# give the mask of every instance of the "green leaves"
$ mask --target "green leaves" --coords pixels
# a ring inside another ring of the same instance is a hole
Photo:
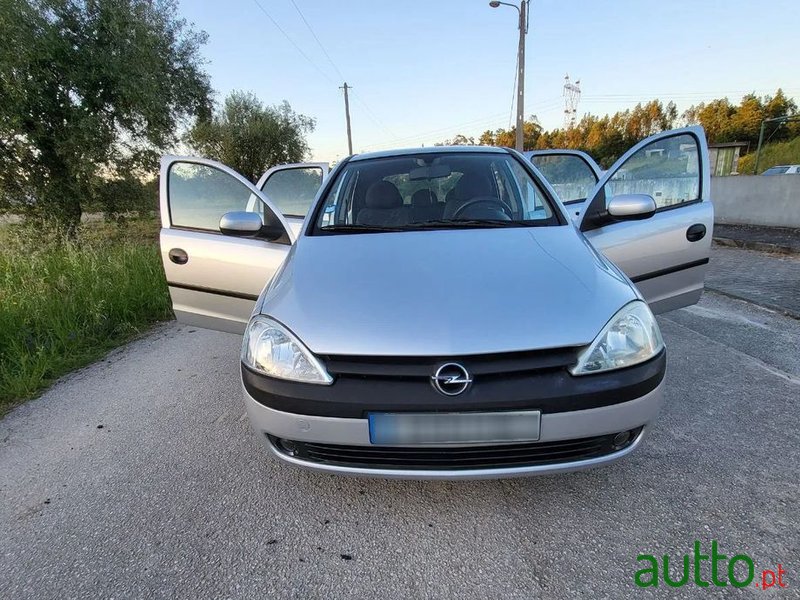
[[[314,130],[315,123],[314,119],[295,113],[287,101],[275,106],[267,106],[261,103],[254,94],[235,90],[224,101],[221,107],[211,119],[198,121],[189,133],[186,140],[197,152],[204,156],[224,163],[254,182],[270,167],[282,163],[301,162],[309,152],[306,135]]]
[[[155,169],[157,155],[175,141],[178,123],[185,118],[208,114],[210,86],[199,51],[207,37],[175,17],[177,5],[170,0],[0,0],[0,143],[0,194],[4,207],[44,214],[74,228],[85,203],[96,198],[105,182],[121,180],[140,181]]]

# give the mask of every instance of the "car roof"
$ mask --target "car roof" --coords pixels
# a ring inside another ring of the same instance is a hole
[[[357,161],[381,158],[398,157],[416,154],[449,153],[495,153],[500,154],[509,152],[505,148],[490,146],[433,146],[429,147],[410,148],[387,150],[354,155],[350,160]]]

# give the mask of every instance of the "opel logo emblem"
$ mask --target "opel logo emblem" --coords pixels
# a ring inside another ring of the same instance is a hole
[[[455,396],[460,394],[467,390],[473,380],[466,369],[462,365],[455,363],[446,363],[438,368],[433,376],[431,376],[431,381],[434,388],[441,393],[448,396]]]

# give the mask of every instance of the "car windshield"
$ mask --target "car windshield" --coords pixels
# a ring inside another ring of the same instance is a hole
[[[504,152],[444,152],[438,153],[423,152],[399,156],[351,160],[342,168],[317,209],[311,234],[396,232],[426,229],[450,229],[557,225],[563,222],[538,184],[515,156]]]

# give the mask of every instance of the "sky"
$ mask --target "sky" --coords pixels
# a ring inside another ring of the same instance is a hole
[[[354,152],[434,144],[460,133],[477,137],[485,130],[511,126],[518,38],[517,11],[507,5],[494,9],[482,0],[180,0],[180,15],[210,36],[203,51],[217,102],[233,90],[250,90],[268,105],[287,100],[295,111],[316,118],[316,130],[308,137],[313,160],[332,161],[348,155],[342,86],[344,80],[353,88],[350,98]],[[736,102],[746,93],[771,94],[779,87],[800,102],[800,0],[772,0],[760,3],[744,0],[532,0],[526,45],[525,116],[535,115],[546,129],[562,126],[564,105],[562,90],[566,73],[582,87],[577,115],[612,113],[651,99],[676,102],[680,111],[695,103],[725,96]]]

